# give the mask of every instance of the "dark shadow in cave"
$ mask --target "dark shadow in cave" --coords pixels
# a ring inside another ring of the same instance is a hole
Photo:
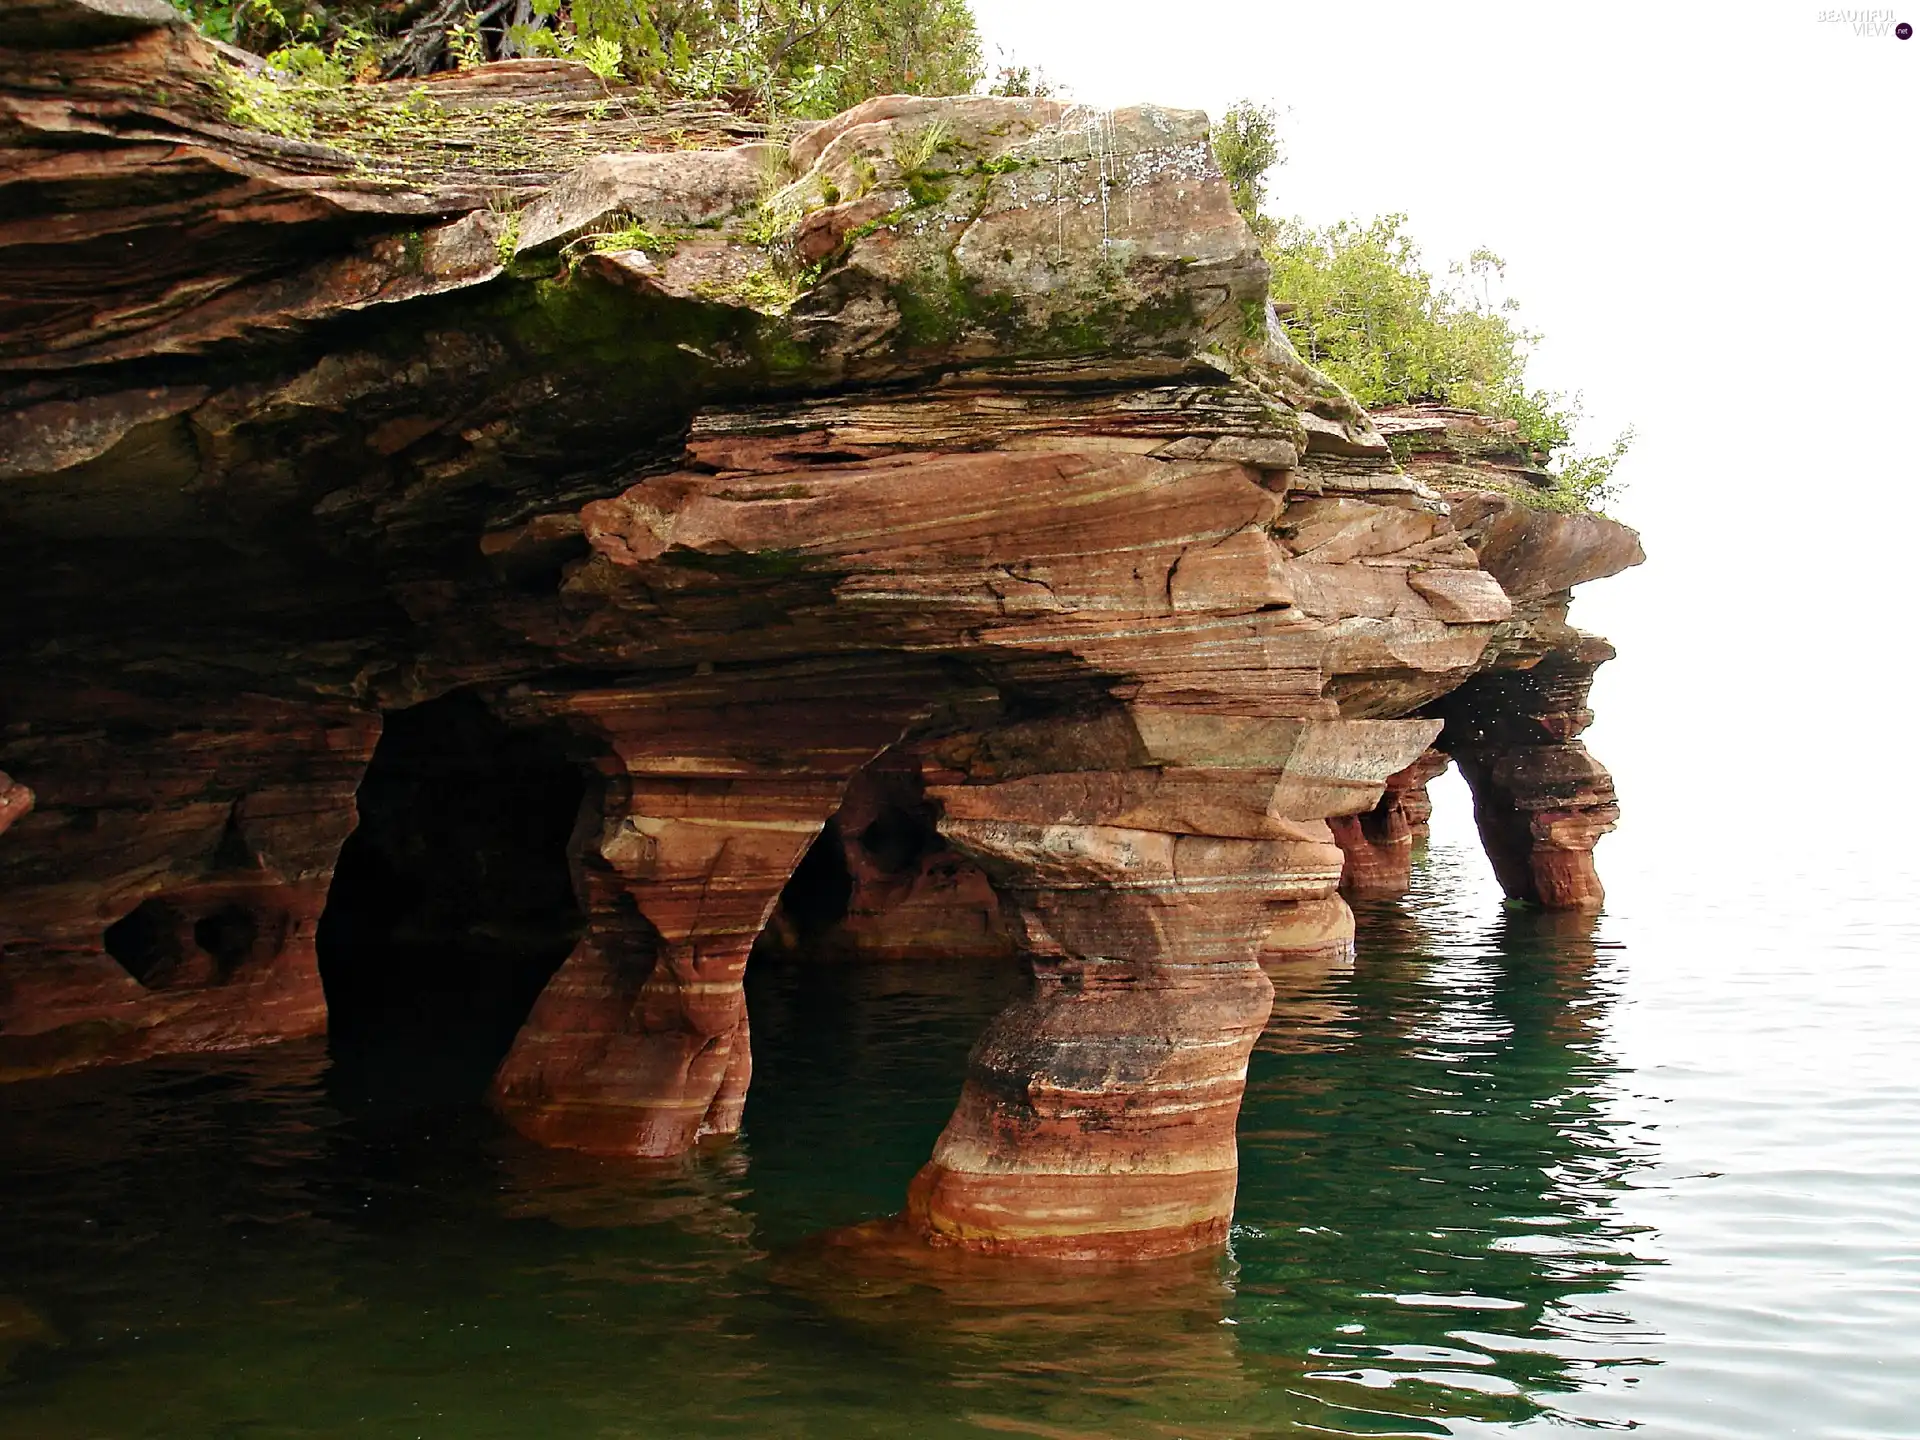
[[[180,916],[162,900],[148,899],[105,930],[102,943],[107,952],[143,986],[159,988],[182,961],[176,933]]]
[[[829,819],[789,878],[780,898],[778,913],[790,923],[800,944],[815,942],[846,916],[854,887],[837,821]]]
[[[342,1100],[384,1108],[413,1109],[472,1101],[481,1095],[543,986],[571,949],[584,927],[566,856],[586,781],[554,736],[509,728],[472,695],[458,692],[390,715],[358,793],[359,825],[342,850],[316,941],[328,1006],[333,1088]]]

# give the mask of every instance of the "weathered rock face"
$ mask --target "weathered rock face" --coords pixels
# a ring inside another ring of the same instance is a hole
[[[783,890],[780,904],[757,945],[767,952],[835,960],[929,960],[1013,958],[1018,952],[1002,902],[985,873],[938,833],[939,809],[928,793],[923,758],[910,743],[892,748],[854,776],[838,808]]]
[[[1619,813],[1611,777],[1577,738],[1593,720],[1586,704],[1595,669],[1615,654],[1609,644],[1566,623],[1573,587],[1641,563],[1643,555],[1636,533],[1602,516],[1537,509],[1515,501],[1528,482],[1528,458],[1506,426],[1466,413],[1431,407],[1382,413],[1380,421],[1413,474],[1446,491],[1452,523],[1513,603],[1513,617],[1496,632],[1477,674],[1423,711],[1446,721],[1435,756],[1390,784],[1382,804],[1398,803],[1410,833],[1431,813],[1423,789],[1451,757],[1473,791],[1477,824],[1498,878],[1509,896],[1559,910],[1596,910],[1605,898],[1591,855],[1597,840],[1615,826]],[[1375,894],[1405,890],[1396,870]]]
[[[1212,163],[1204,116],[1145,107],[1108,113],[1041,100],[883,98],[776,144],[705,117],[705,149],[677,149],[695,116],[621,121],[617,155],[580,155],[599,118],[533,136],[505,209],[484,209],[454,141],[419,135],[392,158],[258,135],[226,123],[222,60],[158,8],[40,0],[36,52],[4,54],[7,295],[1,622],[0,1057],[22,1072],[308,1032],[325,1023],[314,935],[339,1035],[363,986],[325,949],[468,936],[565,957],[508,978],[540,987],[491,1079],[496,1107],[533,1138],[586,1150],[665,1156],[738,1128],[752,1064],[742,978],[755,944],[885,958],[1021,951],[1035,986],[991,1025],[901,1223],[918,1244],[1065,1258],[1158,1255],[1219,1242],[1232,1212],[1236,1108],[1278,969],[1347,959],[1353,919],[1338,891],[1404,887],[1407,842],[1441,751],[1463,765],[1508,887],[1551,906],[1598,899],[1587,851],[1613,818],[1610,788],[1575,740],[1598,643],[1564,626],[1566,589],[1638,556],[1621,527],[1429,485],[1356,404],[1291,354],[1265,309],[1266,270]],[[500,829],[466,865],[435,860],[448,835],[406,799],[492,786],[470,813],[511,816],[537,788],[540,824]],[[508,62],[430,85],[465,121],[565,85],[565,66]],[[486,868],[558,833],[573,797],[572,903],[495,891]],[[501,734],[438,765],[432,727],[454,699]],[[1414,414],[1393,433],[1449,437],[1467,422]],[[355,847],[327,895],[367,766]]]
[[[0,773],[0,833],[30,811],[35,800],[32,791]]]
[[[1510,896],[1562,910],[1596,909],[1605,898],[1591,855],[1599,838],[1613,828],[1620,814],[1610,776],[1577,738],[1593,718],[1584,706],[1596,666],[1615,654],[1603,640],[1577,635],[1527,668],[1494,669],[1476,678],[1437,707],[1447,720],[1441,742],[1459,765],[1473,792],[1477,825],[1499,881]]]
[[[1432,811],[1425,787],[1448,767],[1449,757],[1438,750],[1429,750],[1404,769],[1387,778],[1379,803],[1365,815],[1343,816],[1332,823],[1333,832],[1345,858],[1341,888],[1350,895],[1365,897],[1392,897],[1405,894],[1410,884],[1413,842],[1423,833]]]
[[[229,1048],[322,1031],[327,1019],[313,945],[336,855],[354,824],[354,791],[379,731],[378,717],[349,705],[239,697],[208,705],[166,702],[106,689],[68,691],[11,680],[1,714],[9,763],[36,777],[32,804],[17,804],[0,861],[6,876],[0,933],[0,1074],[17,1077],[177,1050]]]
[[[743,985],[747,958],[793,870],[832,814],[854,773],[928,712],[901,676],[829,664],[771,668],[744,677],[711,677],[543,697],[543,707],[595,734],[604,748],[596,829],[581,846],[580,882],[588,932],[542,993],[494,1082],[495,1099],[514,1125],[537,1140],[584,1149],[651,1155],[680,1154],[702,1136],[737,1131],[752,1067]]]

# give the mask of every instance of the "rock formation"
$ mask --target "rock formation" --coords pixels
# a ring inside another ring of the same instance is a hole
[[[1431,810],[1425,787],[1446,769],[1450,757],[1440,750],[1430,749],[1404,769],[1387,778],[1379,803],[1367,814],[1343,816],[1332,822],[1335,838],[1345,857],[1341,888],[1349,894],[1367,897],[1395,897],[1405,894],[1410,884],[1413,841],[1424,834]]]
[[[32,809],[34,801],[33,791],[14,782],[4,774],[0,772],[0,833]]]
[[[1577,738],[1593,720],[1586,702],[1596,668],[1616,653],[1605,641],[1572,628],[1566,618],[1574,587],[1638,564],[1644,558],[1635,532],[1598,515],[1538,509],[1514,502],[1514,492],[1527,479],[1526,453],[1506,424],[1439,406],[1383,413],[1379,418],[1411,472],[1446,495],[1452,522],[1514,604],[1514,616],[1495,636],[1477,674],[1424,711],[1446,721],[1436,756],[1390,783],[1384,805],[1398,792],[1409,832],[1430,814],[1423,788],[1449,757],[1458,763],[1474,795],[1476,822],[1497,876],[1508,895],[1553,909],[1596,910],[1605,896],[1591,857],[1594,845],[1619,819],[1611,777]]]
[[[312,140],[236,126],[236,71],[159,0],[40,0],[0,61],[4,463],[0,889],[0,1065],[16,1074],[313,1032],[348,995],[360,936],[408,908],[366,898],[375,861],[334,870],[388,715],[415,716],[409,754],[433,747],[426,703],[461,694],[580,778],[570,864],[579,938],[521,1017],[491,1089],[502,1115],[536,1140],[658,1157],[738,1128],[752,1068],[742,976],[757,943],[898,956],[1019,949],[1034,987],[990,1026],[900,1224],[917,1240],[976,1251],[1074,1258],[1167,1254],[1221,1241],[1233,1206],[1238,1098],[1273,993],[1262,967],[1349,952],[1353,922],[1338,891],[1403,888],[1408,836],[1441,751],[1463,766],[1504,883],[1547,906],[1597,903],[1591,844],[1614,820],[1611,784],[1577,741],[1590,671],[1610,651],[1564,624],[1569,588],[1639,559],[1631,531],[1515,501],[1501,437],[1471,417],[1420,412],[1376,420],[1292,353],[1267,310],[1265,266],[1213,163],[1205,116],[1145,106],[1108,112],[1039,99],[885,97],[775,140],[722,113],[583,103],[603,87],[568,62],[514,62],[327,99]],[[369,857],[440,877],[402,805],[360,806]],[[508,184],[473,172],[473,136],[524,123]]]

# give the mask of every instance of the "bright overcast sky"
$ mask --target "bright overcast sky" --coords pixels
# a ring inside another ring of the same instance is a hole
[[[1640,439],[1620,473],[1630,489],[1613,513],[1644,531],[1648,565],[1583,592],[1573,618],[1621,647],[1596,690],[1595,751],[1614,766],[1630,808],[1682,799],[1741,825],[1778,807],[1909,825],[1920,641],[1905,610],[1920,556],[1914,407],[1920,379],[1920,38],[1862,37],[1810,4],[1294,4],[1279,0],[973,0],[990,63],[1001,49],[1098,105],[1151,101],[1218,112],[1243,95],[1280,109],[1288,162],[1271,175],[1269,210],[1318,222],[1404,210],[1432,270],[1482,244],[1502,255],[1523,322],[1546,335],[1531,374],[1551,387],[1585,392],[1590,447],[1631,423]]]

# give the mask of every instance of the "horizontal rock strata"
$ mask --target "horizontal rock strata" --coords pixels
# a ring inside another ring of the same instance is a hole
[[[1266,305],[1267,270],[1212,159],[1205,116],[1147,106],[1107,111],[1041,99],[885,97],[780,138],[710,112],[592,116],[565,63],[512,61],[413,87],[359,87],[332,97],[311,141],[235,124],[236,66],[158,4],[36,0],[29,48],[1,51],[0,310],[0,674],[0,1064],[17,1074],[307,1033],[325,1023],[314,936],[384,716],[430,747],[427,703],[454,697],[585,783],[568,853],[577,908],[491,1086],[500,1113],[541,1142],[661,1157],[738,1128],[752,1067],[742,975],[754,949],[903,959],[1021,952],[1035,978],[975,1048],[958,1107],[891,1234],[951,1250],[1073,1258],[1154,1256],[1220,1242],[1233,1209],[1235,1114],[1277,972],[1346,962],[1353,918],[1340,894],[1401,889],[1427,778],[1450,756],[1469,778],[1504,884],[1547,906],[1598,902],[1589,851],[1614,816],[1610,784],[1576,740],[1601,643],[1565,625],[1568,590],[1639,559],[1632,533],[1597,517],[1544,515],[1512,498],[1531,480],[1496,428],[1450,411],[1372,416],[1292,353]],[[534,104],[553,107],[514,166],[477,175],[459,159]],[[365,874],[429,843],[389,797]]]
[[[338,849],[354,825],[354,791],[379,731],[379,717],[350,706],[241,697],[213,706],[162,703],[107,689],[71,693],[15,684],[0,714],[9,762],[37,777],[30,803],[15,803],[0,858],[6,878],[0,929],[0,1074],[17,1077],[180,1050],[232,1048],[320,1032],[327,1022],[313,944]]]

